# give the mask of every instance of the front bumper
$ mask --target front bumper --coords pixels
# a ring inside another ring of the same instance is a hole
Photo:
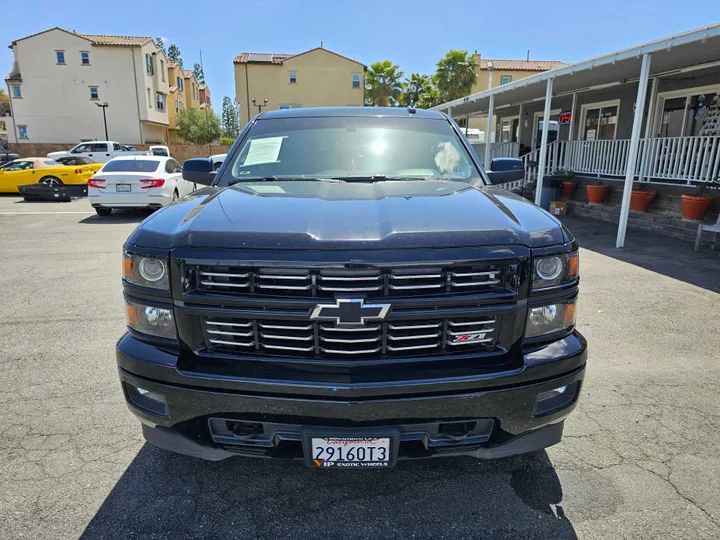
[[[173,356],[170,352],[142,343],[127,335],[118,342],[117,355],[120,377],[127,400],[129,388],[139,388],[165,397],[166,414],[155,414],[128,399],[128,407],[142,420],[145,439],[159,447],[204,459],[219,460],[235,455],[302,458],[302,435],[308,430],[363,433],[393,430],[400,435],[400,459],[447,455],[470,455],[480,458],[494,458],[539,450],[560,441],[564,420],[575,407],[584,375],[587,354],[585,341],[577,332],[560,340],[526,353],[524,368],[518,372],[451,383],[446,382],[409,393],[407,387],[397,387],[395,395],[378,397],[374,392],[347,393],[348,385],[336,398],[318,393],[314,398],[306,383],[302,394],[290,394],[279,380],[274,393],[267,392],[267,382],[255,389],[238,381],[186,380],[176,368],[170,368]],[[564,386],[573,389],[574,394],[562,407],[547,414],[535,414],[537,395]],[[236,437],[217,427],[224,422],[254,426],[254,434]],[[464,423],[469,427],[465,434],[448,433],[447,425]],[[155,354],[154,358],[140,356]]]

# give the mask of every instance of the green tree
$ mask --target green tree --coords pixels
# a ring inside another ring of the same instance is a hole
[[[167,54],[168,59],[174,62],[178,62],[182,68],[183,63],[180,50],[178,46],[174,44],[172,44],[168,47]]]
[[[195,63],[193,69],[193,70],[196,80],[201,83],[205,81],[204,74],[202,67],[199,63]]]
[[[0,116],[4,116],[10,113],[10,106],[9,97],[6,92],[2,89],[0,89]]]
[[[222,131],[219,118],[212,110],[206,109],[202,111],[198,109],[193,108],[191,109],[181,109],[178,114],[176,125],[176,134],[189,143],[198,144],[208,144],[215,141],[222,135]]]
[[[469,94],[477,79],[476,69],[478,64],[477,55],[468,55],[468,52],[464,50],[450,50],[436,65],[437,69],[435,78],[441,100],[445,102],[460,98]]]
[[[223,133],[223,136],[229,138],[236,139],[240,131],[239,122],[239,110],[233,103],[232,98],[225,96],[223,100],[221,117]]]
[[[439,92],[434,77],[429,77],[429,83],[425,91],[420,95],[417,103],[417,107],[423,109],[428,109],[441,103]]]
[[[156,46],[162,50],[166,57],[167,57],[168,54],[166,49],[164,43],[163,39],[161,37],[157,37],[155,40]]]
[[[399,70],[399,66],[393,64],[388,60],[371,64],[366,75],[366,105],[378,106],[382,107],[387,106],[397,106],[401,96],[402,90],[402,85],[401,80],[403,76],[403,72]]]
[[[400,100],[401,105],[408,106],[412,103],[418,106],[422,96],[431,90],[431,79],[429,76],[417,73],[412,73],[410,78],[406,78],[402,85],[402,94]]]

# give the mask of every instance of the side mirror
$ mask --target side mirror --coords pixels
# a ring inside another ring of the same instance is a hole
[[[491,184],[495,185],[522,180],[525,176],[525,171],[521,158],[493,158],[490,165],[490,169],[485,172],[490,180]]]
[[[211,159],[205,158],[194,158],[187,160],[183,163],[182,174],[183,179],[189,182],[205,185],[211,185],[215,178],[215,173]]]

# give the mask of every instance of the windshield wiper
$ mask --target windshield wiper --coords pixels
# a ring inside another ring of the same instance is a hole
[[[421,181],[428,180],[428,178],[420,176],[401,177],[399,176],[388,176],[381,174],[375,174],[367,176],[358,176],[336,177],[332,179],[349,182],[367,182],[390,181]]]
[[[233,180],[229,181],[227,185],[231,186],[239,183],[250,182],[270,182],[293,181],[316,181],[336,183],[344,182],[344,179],[336,178],[305,177],[286,177],[268,176],[266,177],[256,177]]]

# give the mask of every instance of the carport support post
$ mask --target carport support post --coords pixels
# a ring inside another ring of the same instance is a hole
[[[625,182],[616,244],[616,248],[620,248],[624,247],[627,225],[629,214],[631,196],[639,146],[640,134],[642,128],[643,116],[649,76],[651,57],[650,53],[644,53],[642,60],[641,71],[636,100],[636,105],[626,169]]]
[[[541,193],[546,163],[547,151],[547,144],[549,123],[549,119],[551,112],[551,106],[553,82],[554,78],[549,78],[547,82],[543,118],[543,125],[539,157],[538,172],[535,190],[535,204],[539,206],[541,199]]]
[[[489,103],[488,114],[485,133],[485,147],[484,166],[486,170],[490,168],[491,154],[491,144],[490,135],[492,130],[492,126],[494,110],[494,101],[495,97],[492,93],[489,98]]]

